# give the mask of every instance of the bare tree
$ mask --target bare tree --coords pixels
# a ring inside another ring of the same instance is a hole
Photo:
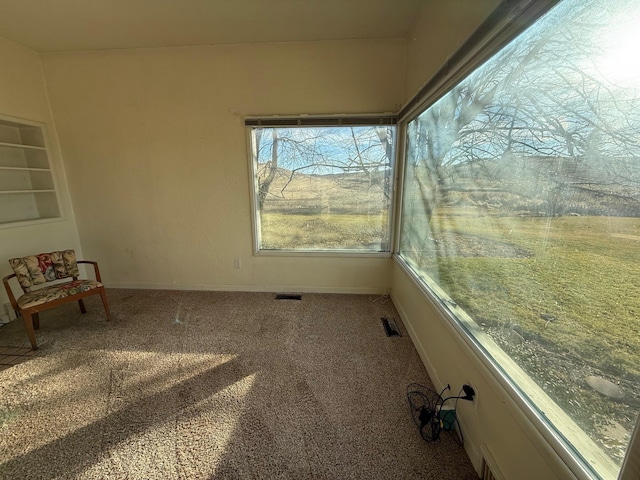
[[[255,145],[254,155],[257,166],[258,194],[260,209],[269,196],[285,197],[287,188],[297,174],[311,175],[328,174],[358,174],[367,179],[371,188],[378,187],[388,199],[390,186],[389,174],[392,167],[394,130],[390,127],[314,127],[312,128],[255,128],[253,140]],[[274,178],[283,177],[287,180],[278,192],[274,192],[272,186]],[[265,132],[271,133],[265,137]]]
[[[448,194],[457,189],[473,188],[477,191],[501,181],[501,189],[522,192],[523,186],[516,169],[525,169],[545,186],[549,201],[547,213],[551,215],[562,212],[563,198],[558,192],[590,189],[625,197],[637,208],[640,199],[638,185],[640,178],[640,146],[637,133],[640,129],[640,107],[637,93],[615,86],[599,71],[595,59],[604,54],[602,45],[591,39],[604,23],[589,16],[590,2],[585,2],[581,7],[548,22],[545,29],[533,28],[524,36],[514,41],[458,85],[409,125],[408,173],[415,179],[415,199],[429,216],[436,205],[448,202]]]

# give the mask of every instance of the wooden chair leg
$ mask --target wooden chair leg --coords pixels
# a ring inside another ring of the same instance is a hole
[[[35,330],[39,329],[40,327],[39,316],[39,312],[35,312],[32,316],[33,326]]]
[[[78,303],[80,307],[81,313],[86,313],[87,311],[85,307],[84,303],[82,299],[80,299],[79,298]]]
[[[22,311],[22,316],[27,334],[31,343],[33,350],[37,350],[37,345],[35,337],[34,327],[32,318],[31,314],[26,313]]]
[[[103,305],[106,313],[107,319],[107,320],[111,320],[110,313],[110,312],[106,295],[104,288],[100,288],[100,293]]]

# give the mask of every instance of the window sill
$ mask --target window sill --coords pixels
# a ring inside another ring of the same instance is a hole
[[[343,258],[389,258],[393,255],[389,252],[358,251],[344,250],[276,250],[259,250],[254,252],[254,256],[259,257],[263,256],[267,257],[271,256],[276,257],[320,257]]]

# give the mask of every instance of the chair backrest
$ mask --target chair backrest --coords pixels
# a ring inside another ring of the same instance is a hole
[[[10,258],[9,262],[20,284],[24,291],[28,291],[32,286],[70,277],[77,277],[79,274],[76,258],[74,250],[65,250],[11,259]]]

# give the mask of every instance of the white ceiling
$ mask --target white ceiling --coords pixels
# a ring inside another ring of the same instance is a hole
[[[42,53],[53,52],[176,46],[326,40],[360,38],[392,38],[405,37],[425,0],[0,0],[0,36]]]

